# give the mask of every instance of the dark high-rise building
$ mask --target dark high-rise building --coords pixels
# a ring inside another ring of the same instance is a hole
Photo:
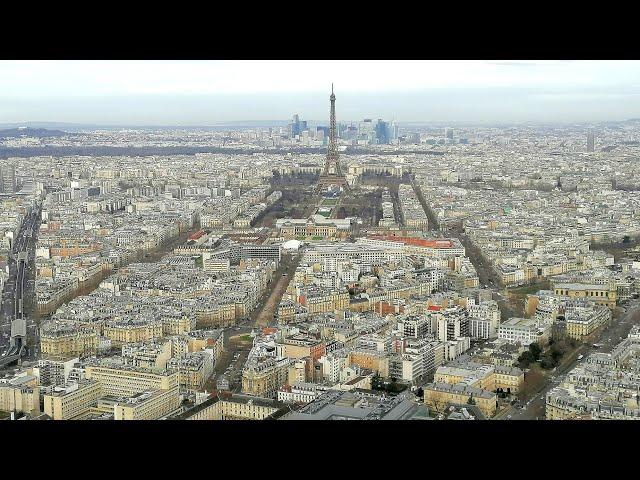
[[[595,137],[593,132],[588,132],[587,137],[587,152],[594,152],[595,150]]]
[[[16,189],[16,185],[15,168],[13,165],[6,165],[0,167],[0,193],[15,193]]]
[[[329,127],[321,126],[317,126],[316,129],[317,133],[318,132],[322,131],[325,137],[329,138]]]
[[[453,129],[449,128],[445,128],[445,138],[451,140],[453,140],[454,136],[453,135]]]
[[[388,122],[385,122],[378,118],[378,122],[375,127],[376,138],[378,144],[390,144],[390,131]]]

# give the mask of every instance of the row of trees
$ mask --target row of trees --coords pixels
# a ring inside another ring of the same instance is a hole
[[[546,370],[552,369],[558,366],[564,355],[570,352],[578,346],[576,340],[568,338],[554,341],[553,337],[549,342],[549,348],[543,351],[539,344],[535,342],[529,345],[529,350],[522,353],[518,359],[519,368],[527,368],[535,362],[539,362],[540,367]]]

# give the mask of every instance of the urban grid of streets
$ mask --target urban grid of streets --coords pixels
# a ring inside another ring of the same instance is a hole
[[[390,134],[386,144],[370,143],[370,126],[362,124],[363,142],[347,140],[348,132],[341,129],[342,160],[353,189],[334,198],[315,195],[295,197],[290,192],[314,189],[315,176],[324,161],[322,135],[291,135],[281,130],[190,133],[180,143],[187,149],[210,142],[213,153],[143,157],[125,155],[78,157],[72,151],[78,139],[72,134],[41,142],[39,147],[22,145],[19,139],[5,139],[3,148],[12,150],[18,157],[0,162],[0,167],[15,166],[23,191],[0,197],[3,201],[30,196],[37,199],[16,230],[6,260],[0,331],[0,350],[7,350],[15,310],[16,258],[20,252],[27,252],[27,278],[24,302],[29,331],[23,365],[34,364],[40,357],[40,327],[58,314],[58,308],[82,299],[98,285],[64,297],[45,313],[38,312],[37,286],[47,294],[56,292],[56,275],[109,256],[118,260],[109,272],[128,284],[128,270],[146,272],[142,264],[169,269],[189,262],[175,253],[179,248],[200,248],[192,235],[183,245],[169,242],[186,232],[204,232],[215,241],[263,235],[263,245],[279,245],[290,239],[276,220],[304,217],[331,206],[326,222],[359,219],[343,238],[308,234],[299,252],[281,251],[281,260],[250,308],[223,329],[224,348],[202,390],[213,391],[221,377],[229,378],[229,390],[240,395],[244,369],[255,338],[267,327],[279,327],[278,310],[307,251],[328,240],[349,245],[390,232],[402,232],[399,237],[459,239],[473,268],[469,272],[499,305],[502,320],[523,315],[513,292],[525,285],[516,266],[525,254],[529,262],[557,261],[552,255],[548,259],[528,245],[530,231],[541,236],[539,224],[500,239],[499,248],[510,242],[519,244],[506,253],[513,256],[500,271],[492,243],[481,236],[524,206],[541,215],[550,216],[553,205],[565,207],[569,214],[559,219],[556,229],[568,228],[579,214],[580,234],[565,235],[572,240],[590,235],[592,245],[624,245],[625,254],[616,253],[615,265],[608,261],[609,254],[584,256],[583,270],[620,266],[621,257],[630,266],[636,218],[622,202],[636,202],[635,166],[630,162],[636,150],[638,126],[631,124],[623,137],[617,128],[603,126],[599,152],[594,151],[592,137],[584,151],[585,130],[528,129],[460,129],[455,140],[451,129],[415,131],[407,127]],[[493,418],[503,420],[544,419],[547,393],[558,385],[562,377],[595,352],[610,353],[640,321],[640,301],[626,290],[626,300],[618,300],[611,322],[598,330],[560,360],[537,391],[506,406]],[[162,136],[175,143],[185,132],[119,132],[97,131],[87,137],[96,143],[87,149],[114,146],[131,137],[131,155],[148,148],[163,149]],[[81,253],[70,253],[50,240],[65,221],[72,236],[99,229],[106,242],[98,247],[82,236]],[[570,162],[579,162],[583,169],[616,160],[621,169],[598,174],[597,181],[575,175]],[[600,231],[588,231],[590,215],[601,225],[619,220],[619,227],[609,239]],[[44,154],[65,152],[59,167],[55,156],[31,166],[33,148],[41,148]],[[387,218],[382,205],[362,205],[365,194],[378,200],[387,194],[393,205]],[[53,264],[52,281],[36,277],[36,269]],[[541,160],[524,157],[542,137]],[[484,205],[478,191],[504,201],[504,205]],[[82,259],[70,266],[49,253],[58,247],[61,257]],[[475,337],[467,354],[472,355],[488,342]],[[523,177],[506,160],[520,154]],[[433,374],[414,380],[413,387],[424,387],[432,382]],[[557,161],[560,166],[545,179],[545,163]],[[133,250],[128,246],[141,239],[150,245],[147,250]],[[568,272],[538,275],[537,282],[549,281]],[[45,237],[50,239],[46,253],[35,253]],[[550,250],[557,241],[552,230],[549,242],[539,244]],[[485,160],[487,173],[473,172]],[[614,203],[608,206],[603,198],[610,191]],[[233,267],[206,263],[213,270]],[[618,174],[627,167],[631,172],[623,178]],[[540,263],[539,271],[555,265]],[[454,291],[440,287],[432,293]],[[206,286],[225,277],[208,279]],[[45,235],[40,235],[42,222],[46,223]],[[281,178],[295,178],[290,185]],[[477,203],[459,199],[473,197]],[[600,213],[612,207],[611,215]],[[18,201],[16,211],[25,209]]]

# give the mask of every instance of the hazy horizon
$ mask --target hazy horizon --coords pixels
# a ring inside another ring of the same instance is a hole
[[[579,123],[621,121],[640,116],[640,62],[636,61],[0,61],[0,124],[41,123],[70,123],[103,126],[213,126],[236,122],[285,121],[298,113],[301,119],[321,123],[327,123],[331,82],[335,84],[337,118],[339,122],[359,121],[365,118],[395,120],[400,123]]]

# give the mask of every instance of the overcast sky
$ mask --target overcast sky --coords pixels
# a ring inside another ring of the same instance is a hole
[[[400,122],[513,122],[534,121],[589,122],[640,117],[640,61],[0,61],[0,123],[39,121],[124,125],[213,125],[231,121],[252,120],[285,120],[297,112],[303,119],[324,121],[328,116],[328,98],[332,81],[335,85],[338,122],[366,118],[395,119]]]

